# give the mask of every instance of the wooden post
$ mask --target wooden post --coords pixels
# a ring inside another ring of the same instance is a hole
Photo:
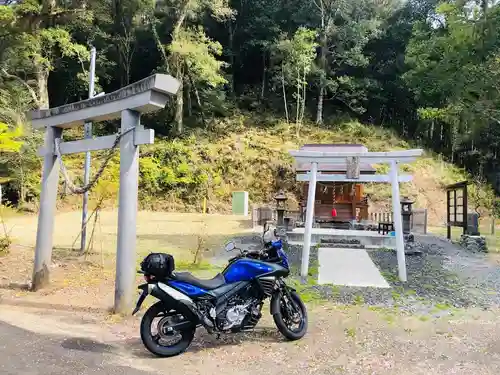
[[[464,236],[467,232],[468,226],[468,200],[467,193],[468,189],[467,188],[467,184],[465,183],[463,187],[462,195],[462,199],[463,223],[463,232]]]
[[[350,185],[350,192],[352,201],[351,202],[351,209],[352,213],[351,215],[354,220],[356,219],[356,198],[355,189],[355,185],[356,184],[352,183]]]
[[[451,240],[451,232],[450,211],[450,207],[451,191],[449,190],[448,189],[446,193],[447,201],[446,205],[447,209],[447,216],[446,220],[447,228],[447,239]]]
[[[32,279],[32,290],[35,291],[47,285],[50,281],[50,269],[53,241],[53,235],[56,209],[56,205],[59,177],[59,162],[57,157],[51,152],[46,151],[44,158],[43,173],[41,182],[40,203],[35,252],[34,267]],[[62,129],[50,126],[45,129],[45,150],[53,149],[55,141],[60,139],[62,134]]]
[[[117,244],[116,278],[115,291],[115,304],[114,308],[115,312],[124,313],[131,309],[133,292],[136,273],[135,269],[136,265],[135,247],[136,243],[136,224],[138,193],[139,163],[139,147],[134,144],[134,131],[130,131],[121,138],[120,143],[120,174],[119,197],[118,227]],[[123,110],[121,118],[121,129],[122,133],[128,130],[132,127],[137,127],[140,123],[140,113],[130,110]]]
[[[317,172],[318,163],[313,162],[311,166],[307,200],[306,217],[305,227],[304,234],[304,240],[301,264],[301,278],[306,279],[308,275],[309,261],[312,229],[314,217],[314,212]]]
[[[397,162],[393,160],[391,163],[390,173],[392,189],[392,194],[393,216],[395,230],[396,242],[397,255],[399,279],[404,282],[407,282],[406,266],[404,245],[403,230],[401,210],[400,199],[399,183],[398,176],[398,167]]]

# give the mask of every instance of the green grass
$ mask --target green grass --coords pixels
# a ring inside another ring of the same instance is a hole
[[[446,303],[437,303],[435,306],[435,308],[442,311],[446,310],[450,310],[452,307],[452,306]]]
[[[223,268],[222,266],[218,266],[211,263],[206,260],[202,260],[199,264],[195,264],[192,262],[184,260],[180,260],[182,261],[176,261],[176,268],[177,270],[188,271],[219,271]]]
[[[345,331],[345,335],[350,338],[355,338],[356,334],[356,329],[351,327],[352,328],[346,328]]]
[[[358,306],[363,305],[364,305],[365,301],[363,296],[361,294],[357,294],[359,295],[356,295],[354,299],[353,304]]]

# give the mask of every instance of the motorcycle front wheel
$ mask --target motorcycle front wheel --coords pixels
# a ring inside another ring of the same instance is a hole
[[[284,291],[280,291],[272,300],[274,314],[273,317],[275,323],[279,331],[289,340],[297,340],[302,338],[306,334],[308,326],[308,320],[306,307],[298,294],[294,290],[287,293]]]
[[[153,354],[160,357],[171,357],[182,353],[189,347],[194,337],[196,329],[196,324],[178,330],[174,329],[176,324],[187,321],[185,317],[177,311],[173,310],[168,311],[160,301],[148,308],[141,321],[140,332],[142,341],[145,347]]]

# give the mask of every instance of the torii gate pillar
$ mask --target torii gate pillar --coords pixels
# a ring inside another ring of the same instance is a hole
[[[63,129],[81,126],[86,122],[96,122],[121,118],[121,132],[124,134],[120,140],[120,178],[115,291],[115,312],[124,313],[131,309],[135,275],[136,218],[138,196],[139,144],[150,144],[154,142],[154,130],[144,130],[140,123],[140,115],[164,108],[170,95],[176,94],[180,83],[170,75],[156,74],[109,94],[51,109],[34,111],[31,115],[33,129],[45,129],[45,144],[41,152],[44,158],[44,166],[42,178],[32,289],[36,290],[48,284],[50,280],[50,269],[53,241],[53,236],[59,173],[59,162],[54,143],[61,140]],[[113,148],[117,136],[112,135],[95,138],[59,143],[59,150],[61,155]]]
[[[401,212],[399,183],[411,181],[411,176],[398,176],[398,162],[410,162],[422,155],[423,150],[418,149],[400,151],[384,152],[370,152],[366,151],[358,152],[345,151],[327,152],[298,150],[289,152],[298,164],[303,163],[310,165],[309,172],[297,174],[297,181],[309,181],[309,189],[306,213],[307,214],[305,226],[301,268],[301,275],[303,279],[307,278],[309,266],[309,258],[313,220],[315,186],[317,181],[332,182],[390,182],[392,186],[392,200],[396,242],[397,257],[399,277],[401,281],[406,282],[407,278]],[[322,165],[332,164],[337,165],[345,161],[349,158],[358,158],[358,162],[370,164],[390,163],[390,175],[360,175],[355,178],[351,178],[346,175],[336,174],[326,174],[319,172]]]

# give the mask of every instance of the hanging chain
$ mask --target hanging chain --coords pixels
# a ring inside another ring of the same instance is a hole
[[[114,152],[118,145],[122,137],[136,128],[131,126],[122,133],[117,134],[114,142],[106,157],[95,175],[89,182],[89,183],[83,186],[76,186],[72,181],[68,173],[68,171],[63,161],[62,156],[60,150],[60,143],[61,139],[59,138],[55,140],[55,153],[59,160],[60,167],[64,180],[64,194],[65,196],[68,190],[73,194],[83,194],[87,192],[92,189],[99,179],[113,156]]]

